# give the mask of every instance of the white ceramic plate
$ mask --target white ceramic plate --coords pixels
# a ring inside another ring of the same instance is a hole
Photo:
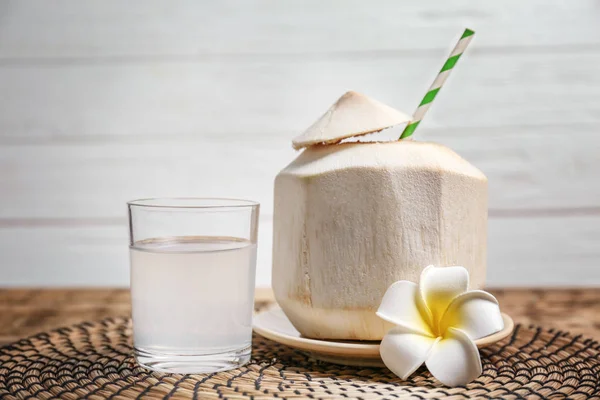
[[[309,353],[316,359],[343,365],[368,366],[383,366],[379,353],[379,341],[361,341],[324,340],[305,338],[297,331],[280,308],[276,306],[254,315],[254,331],[263,337]],[[503,313],[504,329],[496,333],[475,341],[476,345],[480,348],[493,344],[505,338],[511,334],[514,328],[514,323],[511,317]]]

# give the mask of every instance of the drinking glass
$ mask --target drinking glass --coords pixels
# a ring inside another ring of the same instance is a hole
[[[135,200],[128,203],[130,237],[131,295],[135,359],[143,366],[157,371],[179,373],[203,373],[229,370],[243,365],[250,360],[254,294],[259,203],[247,200],[197,198],[162,198]]]

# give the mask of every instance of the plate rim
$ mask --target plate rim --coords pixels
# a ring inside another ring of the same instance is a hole
[[[257,318],[264,314],[280,311],[285,319],[289,320],[279,305],[275,305],[255,314],[253,320],[253,331],[263,337],[299,350],[341,356],[351,356],[367,358],[372,358],[379,357],[379,343],[363,343],[343,342],[332,340],[325,340],[300,337],[296,337],[266,328],[262,325],[257,323]],[[501,313],[505,327],[500,331],[474,341],[478,348],[483,348],[493,344],[509,336],[514,331],[514,321],[507,313]]]

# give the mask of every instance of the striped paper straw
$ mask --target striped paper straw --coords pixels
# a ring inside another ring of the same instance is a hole
[[[454,48],[431,86],[413,115],[413,119],[406,127],[400,137],[400,139],[410,139],[416,129],[431,105],[436,96],[461,56],[472,39],[475,32],[466,28],[460,39]]]

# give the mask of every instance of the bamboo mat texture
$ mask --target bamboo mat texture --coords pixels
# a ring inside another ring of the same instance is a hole
[[[465,387],[448,388],[436,381],[425,368],[421,368],[405,382],[384,368],[348,367],[316,361],[303,353],[256,335],[253,339],[253,357],[249,364],[237,370],[205,375],[152,374],[137,365],[132,356],[130,318],[122,317],[82,323],[38,334],[0,348],[0,399],[77,399],[81,398],[98,399],[263,399],[286,398],[339,399],[345,398],[366,399],[531,399],[577,399],[600,398],[600,342],[562,331],[518,324],[510,337],[482,350],[483,375]]]

